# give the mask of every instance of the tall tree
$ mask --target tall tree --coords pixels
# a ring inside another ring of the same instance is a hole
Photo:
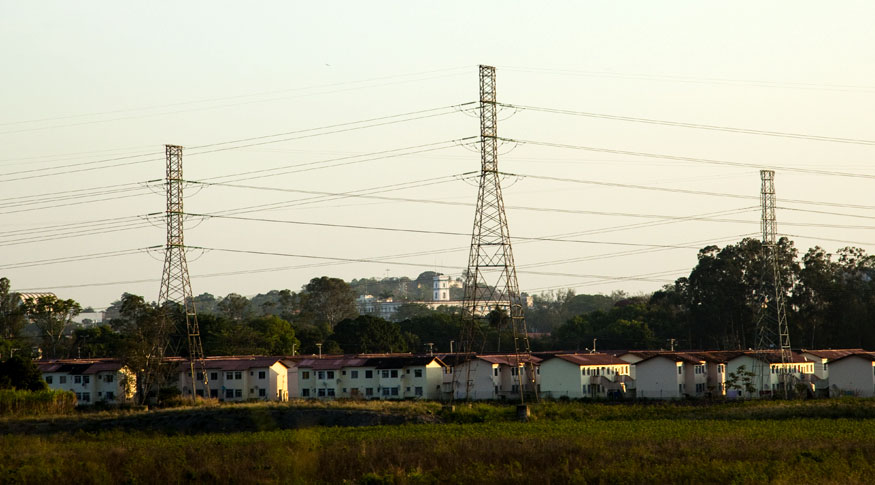
[[[10,280],[4,277],[0,279],[0,338],[10,341],[16,339],[19,335],[26,322],[25,310],[22,305],[18,294],[10,291]]]
[[[160,386],[161,369],[168,340],[169,315],[165,318],[165,309],[159,308],[154,304],[148,303],[140,296],[125,293],[122,298],[119,318],[113,319],[110,326],[121,335],[121,360],[137,374],[137,398],[140,403],[144,403],[154,386]]]
[[[27,299],[24,303],[24,307],[27,314],[40,331],[42,335],[43,345],[50,358],[57,358],[65,333],[70,327],[72,323],[72,318],[79,314],[81,309],[80,304],[71,299],[62,300],[53,295],[44,295]]]
[[[324,276],[319,278],[313,278],[308,284],[304,286],[301,301],[302,317],[316,324],[325,323],[332,327],[342,320],[356,317],[358,313],[355,303],[355,295],[350,286],[341,279]]]

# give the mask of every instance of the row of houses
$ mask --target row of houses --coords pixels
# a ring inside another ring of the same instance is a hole
[[[315,357],[299,356],[289,357],[239,356],[206,358],[205,371],[198,371],[193,386],[188,362],[178,359],[170,361],[175,377],[175,385],[182,395],[208,396],[223,401],[285,401],[291,399],[340,399],[515,400],[523,393],[534,394],[550,399],[599,399],[622,398],[667,399],[718,397],[735,398],[761,398],[778,394],[787,389],[794,393],[827,396],[852,395],[867,397],[875,396],[875,353],[857,349],[838,350],[805,350],[793,353],[789,362],[783,362],[779,352],[730,351],[676,352],[654,351],[631,351],[608,353],[539,353],[528,356],[509,354],[467,356],[459,354],[423,355],[399,354],[372,354]],[[50,388],[74,391],[81,404],[100,402],[115,403],[132,399],[136,382],[134,374],[119,362],[109,359],[44,361],[37,364]],[[209,383],[204,389],[204,376]]]

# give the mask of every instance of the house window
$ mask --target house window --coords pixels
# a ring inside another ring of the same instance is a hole
[[[52,384],[53,378],[52,376],[46,376],[45,378],[45,382],[48,384]]]
[[[335,372],[333,371],[327,371],[327,378],[330,379],[334,379],[335,375]]]
[[[242,397],[242,389],[235,389],[235,397],[238,398]]]
[[[112,383],[114,380],[114,375],[112,374],[107,374],[109,375],[105,375],[105,382],[110,383]]]
[[[421,387],[416,387],[415,386],[414,391],[415,396],[420,397],[424,396],[423,395],[423,388]]]
[[[414,372],[414,377],[417,378],[421,378],[423,375],[423,370],[421,369],[415,369]]]
[[[388,370],[384,370],[380,372],[380,377],[382,377],[384,379],[388,379],[389,377],[389,372]]]
[[[327,391],[327,396],[330,397],[335,397],[335,389],[333,388],[328,388]]]
[[[110,401],[114,400],[114,393],[110,391],[109,391],[105,393],[105,400]]]
[[[235,374],[235,379],[239,380],[242,379],[242,371],[236,371]]]
[[[210,397],[213,398],[218,398],[219,394],[217,389],[211,389],[210,392]]]
[[[259,379],[265,379],[266,377],[266,371],[259,371],[258,376]]]
[[[309,379],[310,377],[310,373],[307,371],[302,371],[301,374],[301,378],[304,379]]]
[[[410,369],[406,369],[406,373],[409,374],[410,374]]]
[[[322,380],[326,379],[325,378],[325,371],[318,371],[317,374],[317,379]]]
[[[398,376],[398,370],[393,369],[390,373],[391,374],[391,378],[397,378]]]
[[[390,391],[389,388],[384,388],[386,387],[382,388],[382,395],[387,397],[390,395]]]
[[[75,376],[74,377],[74,383],[79,384],[82,382],[82,376],[78,375],[77,375]]]
[[[59,383],[61,384],[65,384],[67,380],[67,376],[59,376]]]
[[[317,393],[318,397],[325,397],[326,393],[326,389],[324,388],[320,388]]]
[[[368,396],[373,396],[373,388],[371,388],[369,387],[365,389],[365,395]]]
[[[234,397],[234,390],[232,389],[226,389],[225,392],[225,398],[229,399]]]
[[[301,392],[302,397],[309,397],[310,395],[310,389],[304,388],[306,389],[302,389],[302,394]]]
[[[198,381],[202,381],[203,379],[203,373],[201,372],[197,372],[196,374],[196,378]]]
[[[683,367],[684,366],[680,365],[678,367],[678,373],[679,375],[683,373]]]
[[[89,384],[90,382],[90,376],[82,376],[82,383],[85,384]]]
[[[352,370],[351,373],[351,378],[354,379],[358,379],[358,374],[360,373],[356,370]]]
[[[515,384],[512,386],[511,392],[518,392],[519,388],[519,386]]]
[[[254,392],[254,388],[250,388],[249,394],[253,394]]]
[[[234,379],[233,374],[233,372],[226,372],[225,380],[232,380]]]
[[[373,371],[371,370],[366,370],[365,373],[365,377],[366,379],[370,379],[373,378]]]
[[[519,369],[514,367],[512,368],[511,369],[511,375],[514,376],[518,375],[519,371]]]
[[[493,374],[494,376],[498,376],[498,368],[496,367],[494,368],[493,369]]]
[[[679,384],[679,393],[683,393],[684,391],[684,384]]]
[[[74,394],[76,394],[76,397],[77,401],[81,401],[82,399],[82,394],[78,392]]]
[[[398,396],[399,394],[399,387],[393,387],[390,389],[392,397],[393,396]]]
[[[219,380],[218,379],[218,372],[211,372],[210,375],[210,380],[215,381]]]

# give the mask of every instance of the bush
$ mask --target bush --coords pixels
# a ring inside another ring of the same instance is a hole
[[[0,416],[27,416],[71,413],[75,408],[77,400],[74,393],[70,391],[48,390],[32,391],[4,389],[0,391]]]

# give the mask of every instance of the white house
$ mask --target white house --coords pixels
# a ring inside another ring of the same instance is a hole
[[[644,359],[633,364],[635,369],[636,397],[650,399],[676,399],[690,396],[703,395],[707,389],[707,374],[705,361],[700,358],[688,354],[677,352],[662,352]]]
[[[478,355],[468,359],[461,353],[446,359],[454,364],[444,376],[445,389],[449,395],[459,400],[519,399],[520,395],[520,384],[526,393],[533,393],[532,381],[537,387],[540,381],[538,364],[543,360],[538,357],[512,354]],[[530,364],[534,369],[534,376],[530,374]]]
[[[223,401],[237,402],[251,400],[274,401],[287,401],[289,397],[288,380],[288,363],[281,357],[245,356],[229,356],[225,357],[206,357],[205,362],[210,397]],[[190,396],[192,387],[190,366],[188,360],[178,363],[178,388],[183,396]],[[196,394],[201,397],[205,396],[202,371],[196,366]]]
[[[780,351],[744,351],[727,360],[727,397],[765,397],[781,392],[785,384],[794,391],[799,385],[813,392],[814,363],[795,352],[791,352],[791,361],[787,363],[782,363]],[[754,389],[753,393],[749,393],[745,390],[730,389],[732,374],[743,379],[740,370],[743,365],[745,373],[751,373],[750,382]]]
[[[875,397],[875,352],[868,352],[860,351],[829,361],[829,383],[830,395],[851,395],[863,397]]]
[[[627,390],[626,386],[631,380],[629,363],[616,357],[607,354],[590,353],[586,354],[559,354],[546,358],[540,364],[540,382],[541,396],[548,398],[606,398],[613,395],[625,395]]]
[[[860,352],[864,352],[863,349],[837,349],[815,350],[803,349],[800,353],[804,357],[813,363],[813,380],[815,384],[815,391],[819,396],[830,397],[829,389],[831,384],[829,381],[829,362]]]
[[[101,402],[112,404],[122,403],[133,399],[136,386],[136,376],[118,360],[110,359],[67,359],[59,360],[42,361],[35,363],[42,374],[43,379],[51,389],[71,391],[75,393],[78,405],[86,405]]]

